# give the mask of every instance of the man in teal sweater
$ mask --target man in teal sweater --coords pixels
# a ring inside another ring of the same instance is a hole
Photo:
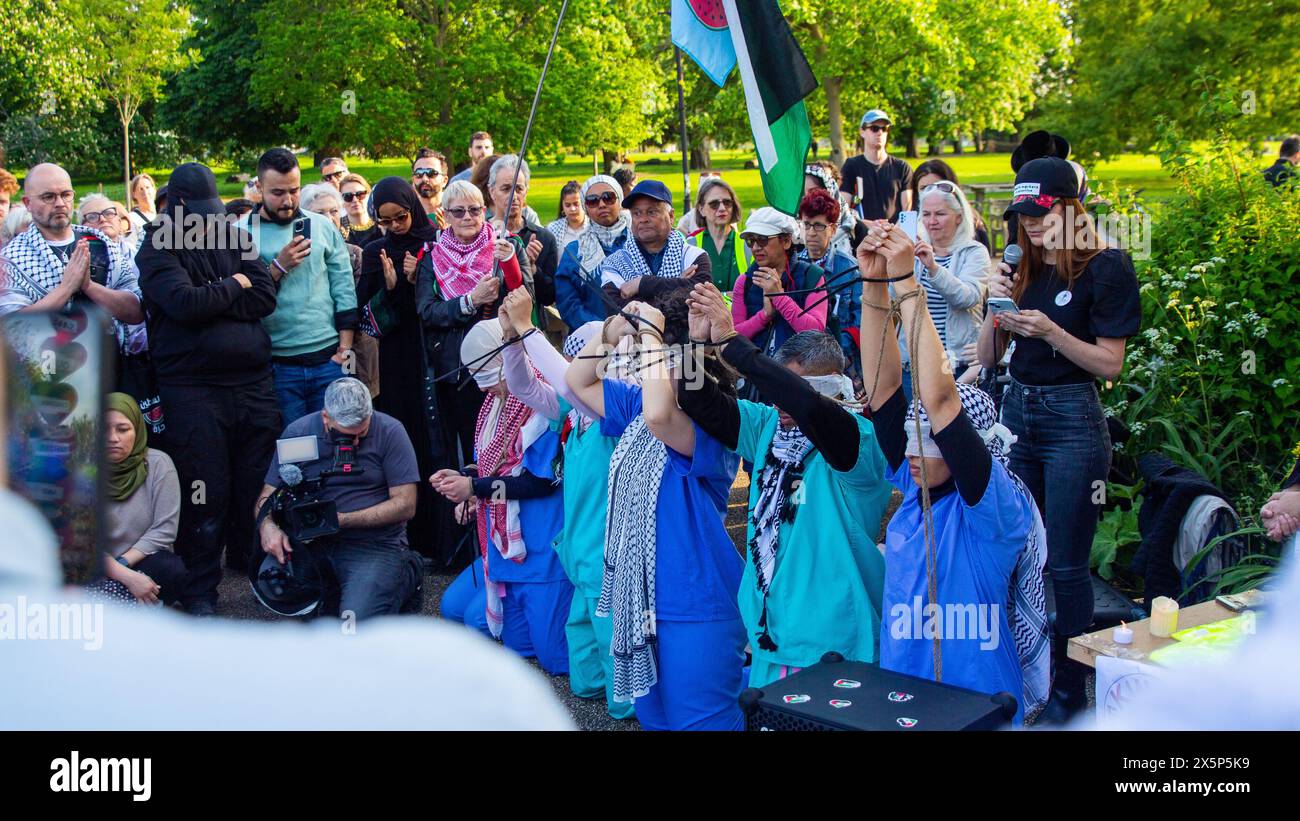
[[[325,216],[300,210],[301,175],[296,157],[285,148],[274,148],[263,154],[258,163],[258,185],[264,199],[260,208],[239,221],[252,235],[261,258],[266,264],[278,288],[276,310],[262,321],[271,341],[275,387],[283,419],[288,423],[321,410],[327,385],[342,376],[356,374],[352,346],[358,315],[351,263],[341,234]],[[304,235],[296,236],[293,227],[300,220],[306,220]]]

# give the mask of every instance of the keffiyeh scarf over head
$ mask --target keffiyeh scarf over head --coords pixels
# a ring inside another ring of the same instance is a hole
[[[612,283],[617,286],[638,277],[656,276],[651,271],[638,242],[630,238],[620,250],[606,258],[602,266],[602,284]],[[657,277],[679,277],[683,274],[686,243],[681,233],[672,229],[662,252],[663,256]]]
[[[593,273],[604,260],[607,254],[605,249],[613,249],[620,240],[626,237],[630,227],[630,214],[624,209],[613,225],[609,226],[601,225],[589,216],[587,231],[578,239],[579,262],[583,271],[588,274]],[[621,187],[615,179],[606,175],[596,175],[585,181],[580,192],[585,204],[585,199],[590,189],[596,184],[603,183],[609,186],[616,196],[621,196]]]
[[[959,383],[957,387],[965,413],[983,439],[995,463],[994,470],[1003,469],[1022,493],[1031,500],[1033,523],[1012,575],[1007,606],[1008,624],[1014,636],[1022,671],[1024,712],[1029,713],[1046,702],[1050,685],[1050,653],[1042,571],[1046,561],[1046,532],[1040,515],[1027,488],[1018,476],[1008,470],[1009,448],[1017,439],[998,421],[993,401],[985,392],[973,386]],[[908,413],[906,426],[908,439],[907,454],[943,457],[931,436],[929,420],[920,404],[914,402]],[[914,419],[921,417],[922,439],[916,440]]]
[[[658,678],[654,651],[656,595],[656,511],[660,485],[668,458],[666,446],[651,434],[642,415],[638,415],[625,429],[611,457],[608,480],[606,543],[601,592],[596,611],[597,616],[612,616],[611,652],[614,662],[613,697],[616,702],[632,701],[647,694]]]

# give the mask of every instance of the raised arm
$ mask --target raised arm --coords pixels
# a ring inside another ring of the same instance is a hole
[[[604,340],[604,334],[614,329],[612,326],[626,326],[626,320],[619,317],[607,322],[603,329],[604,333],[593,336],[568,368],[565,375],[566,384],[575,397],[594,413],[593,418],[601,418],[605,417],[604,393],[601,375],[602,371],[601,365],[606,362],[613,344]]]
[[[561,417],[556,389],[537,377],[521,341],[503,348],[503,370],[506,383],[511,393],[527,406],[553,422]],[[520,287],[508,294],[499,310],[499,317],[505,330],[504,340],[508,342],[527,334],[534,336],[540,335],[531,323],[532,303],[526,288]]]
[[[870,409],[874,412],[880,409],[891,396],[901,388],[902,380],[901,358],[892,325],[889,321],[890,294],[886,282],[863,282],[861,320],[859,339],[864,384]],[[870,231],[856,250],[859,271],[862,277],[872,280],[881,280],[887,277],[885,258],[875,252],[880,240],[876,235],[888,230],[887,221],[870,222]]]
[[[693,457],[695,449],[695,425],[678,405],[674,386],[675,376],[669,373],[663,336],[664,316],[655,308],[642,302],[630,302],[625,311],[641,319],[636,324],[636,333],[643,349],[651,349],[642,355],[641,374],[643,390],[643,409],[646,425],[655,437],[682,456]]]

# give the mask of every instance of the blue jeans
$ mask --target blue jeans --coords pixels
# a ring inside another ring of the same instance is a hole
[[[415,597],[423,577],[423,566],[418,554],[408,548],[392,544],[341,543],[330,541],[322,545],[314,555],[322,566],[325,591],[322,612],[328,615],[340,615],[350,611],[358,621],[371,617],[409,612],[418,605]]]
[[[304,366],[273,363],[274,385],[284,424],[287,425],[309,414],[318,413],[322,410],[326,388],[334,381],[346,375],[339,364],[328,361],[316,366]]]
[[[1090,556],[1111,459],[1112,446],[1104,414],[1094,383],[1057,386],[1026,386],[1012,379],[1005,393],[1002,408],[1002,422],[1018,439],[1010,451],[1010,469],[1024,481],[1038,505],[1047,532],[1048,568],[1052,578],[1056,608],[1056,634],[1069,637],[1084,632],[1092,622],[1094,604],[1089,570]]]

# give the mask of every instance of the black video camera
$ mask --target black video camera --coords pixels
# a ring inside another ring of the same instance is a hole
[[[331,477],[358,475],[365,471],[355,466],[355,444],[351,441],[336,441],[332,466],[308,479],[298,464],[319,460],[317,437],[313,435],[277,441],[277,452],[280,460],[279,475],[284,484],[269,498],[270,514],[292,542],[303,543],[334,535],[340,531],[336,501],[320,498],[325,481]]]

